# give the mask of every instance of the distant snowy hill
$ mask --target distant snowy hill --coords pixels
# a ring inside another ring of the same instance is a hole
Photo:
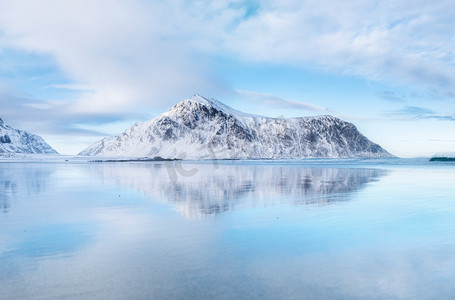
[[[78,155],[95,156],[128,156],[132,157],[149,156],[160,156],[164,158],[201,159],[242,159],[293,158],[378,158],[393,157],[388,152],[359,133],[354,125],[332,116],[305,117],[285,119],[252,115],[237,111],[214,99],[206,99],[198,94],[188,99],[181,101],[168,111],[149,121],[137,123],[120,135],[106,138],[92,145]]]
[[[44,141],[40,136],[26,132],[26,131],[15,129],[5,124],[4,125],[4,120],[0,119],[0,153],[19,153],[34,154],[38,153],[53,154],[57,154],[57,152]]]

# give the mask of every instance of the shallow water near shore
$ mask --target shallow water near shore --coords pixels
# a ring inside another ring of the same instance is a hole
[[[140,162],[104,163],[48,162],[0,162],[0,299],[318,299],[453,299],[455,293],[455,164],[410,160],[391,159],[371,161],[345,160],[271,161]]]

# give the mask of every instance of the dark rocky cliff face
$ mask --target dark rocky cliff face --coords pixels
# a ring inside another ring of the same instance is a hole
[[[380,146],[370,141],[358,131],[354,125],[332,116],[325,116],[285,119],[272,118],[250,115],[237,111],[215,100],[209,100],[200,96],[195,96],[177,104],[167,112],[147,122],[136,124],[118,137],[107,138],[91,146],[79,154],[84,155],[125,156],[161,156],[167,158],[183,157],[196,159],[211,158],[235,159],[240,158],[248,159],[271,158],[305,158],[309,157],[332,158],[350,158],[357,157],[372,158],[389,157],[393,156]]]
[[[11,143],[11,140],[7,134],[3,135],[5,136],[0,136],[0,143]]]

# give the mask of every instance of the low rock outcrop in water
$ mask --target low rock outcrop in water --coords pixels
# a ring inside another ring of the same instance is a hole
[[[447,162],[455,162],[455,157],[433,157],[429,160],[432,162],[436,161]]]

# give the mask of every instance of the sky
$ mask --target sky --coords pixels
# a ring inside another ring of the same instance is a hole
[[[81,0],[77,1],[44,1],[0,0],[0,116],[8,125],[40,135],[61,154],[75,154],[104,137],[119,134],[136,122],[148,120],[168,110],[172,105],[195,94],[217,99],[240,111],[274,117],[292,117],[330,114],[352,123],[368,138],[398,157],[419,157],[455,152],[455,6],[452,1],[395,0],[391,1],[349,1],[321,0],[242,1],[238,0],[202,1]]]

